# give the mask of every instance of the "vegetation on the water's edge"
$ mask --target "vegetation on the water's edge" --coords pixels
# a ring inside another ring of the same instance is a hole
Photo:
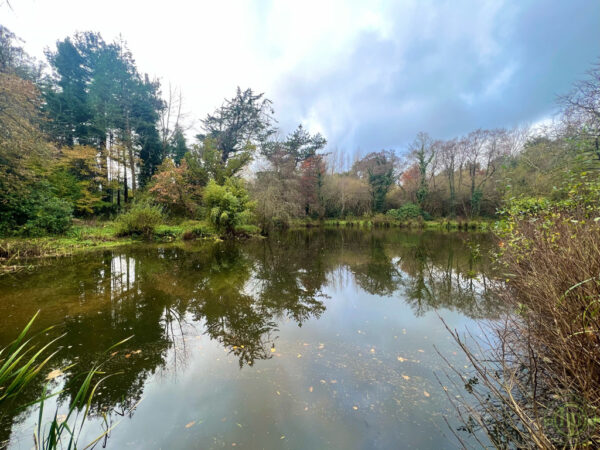
[[[87,419],[90,412],[90,404],[94,396],[98,394],[100,384],[109,377],[102,368],[110,358],[109,353],[128,339],[122,340],[105,351],[101,362],[94,364],[92,368],[78,377],[74,395],[66,414],[59,416],[57,409],[49,423],[44,423],[44,406],[48,399],[59,395],[69,387],[53,392],[53,380],[61,377],[69,370],[73,370],[74,364],[67,367],[48,369],[55,362],[54,358],[60,350],[59,340],[65,335],[58,336],[48,341],[46,337],[52,326],[33,334],[29,332],[39,314],[39,310],[23,329],[13,342],[0,350],[0,406],[10,401],[17,401],[21,391],[46,374],[44,387],[40,397],[30,404],[35,405],[38,409],[37,425],[33,434],[34,448],[52,450],[59,448],[77,448],[80,431]],[[92,442],[85,447],[91,448],[114,427],[106,426],[105,430]],[[44,336],[46,342],[40,342],[40,336]],[[7,443],[0,442],[2,446]]]
[[[129,233],[124,230],[122,224],[111,221],[93,221],[88,223],[81,221],[74,225],[63,235],[55,235],[32,238],[16,237],[0,238],[0,271],[8,272],[23,269],[23,259],[41,258],[70,255],[84,251],[115,247],[143,242],[160,242],[189,241],[199,239],[219,239],[224,237],[205,221],[184,220],[178,223],[170,224],[161,223],[142,231]],[[250,225],[243,225],[235,228],[236,235],[241,237],[258,236],[260,231],[257,227]]]
[[[447,219],[429,220],[398,220],[382,215],[375,216],[362,219],[356,218],[315,220],[310,218],[294,220],[290,222],[289,226],[291,229],[302,228],[329,227],[353,227],[362,229],[379,228],[395,228],[415,230],[463,231],[488,231],[492,230],[495,222],[489,219],[467,220],[463,221]]]
[[[497,259],[505,270],[508,288],[501,293],[514,310],[498,331],[499,353],[483,360],[463,346],[478,374],[466,383],[467,390],[478,395],[474,385],[480,382],[488,391],[479,393],[480,411],[469,408],[465,428],[482,427],[497,446],[575,447],[600,445],[600,277],[600,228],[600,67],[596,67],[563,98],[561,119],[546,130],[511,129],[476,130],[455,139],[435,140],[420,132],[403,155],[387,149],[349,158],[336,152],[326,152],[327,139],[300,126],[283,138],[277,128],[271,101],[261,94],[241,89],[202,121],[202,133],[189,143],[175,94],[163,101],[159,82],[139,73],[132,56],[122,41],[107,44],[98,33],[82,33],[63,40],[47,53],[51,76],[25,54],[14,35],[0,25],[0,236],[0,254],[4,271],[20,270],[15,258],[51,256],[145,240],[165,241],[244,236],[300,226],[441,229],[489,229],[488,220],[501,219],[495,230],[501,240]],[[570,419],[574,408],[579,415],[576,428],[553,415],[562,410]],[[98,226],[73,223],[77,221],[102,219]]]
[[[99,34],[87,32],[63,39],[47,52],[48,72],[23,51],[15,34],[0,26],[0,102],[0,236],[34,238],[50,235],[69,236],[74,220],[114,220],[117,236],[139,235],[154,239],[160,225],[188,220],[205,221],[222,237],[253,233],[256,226],[264,234],[302,222],[366,223],[376,226],[401,226],[409,228],[473,228],[473,223],[493,219],[510,198],[531,194],[553,196],[552,187],[562,171],[574,168],[584,149],[571,128],[555,133],[532,132],[525,128],[476,130],[456,139],[436,140],[421,132],[404,151],[382,150],[352,156],[327,149],[327,141],[319,132],[314,134],[300,126],[288,134],[277,128],[272,102],[262,94],[240,89],[200,123],[202,131],[190,141],[181,111],[181,94],[169,92],[164,101],[160,83],[140,73],[124,41],[106,43]],[[106,239],[56,239],[69,247],[85,247],[114,239],[110,236]],[[180,233],[163,227],[165,237]]]

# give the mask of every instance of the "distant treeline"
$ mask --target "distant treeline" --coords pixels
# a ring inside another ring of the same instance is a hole
[[[293,219],[309,217],[313,219],[359,217],[383,214],[398,220],[420,220],[436,217],[465,217],[494,216],[507,199],[522,195],[561,196],[555,188],[599,155],[597,121],[591,124],[585,103],[597,99],[599,70],[591,70],[590,78],[577,84],[574,91],[562,99],[563,113],[560,120],[548,130],[511,129],[477,130],[458,138],[440,141],[420,132],[408,149],[383,150],[355,156],[351,164],[339,164],[339,153],[329,151],[325,137],[307,131],[301,125],[285,137],[276,127],[272,102],[262,94],[238,88],[234,96],[200,121],[202,132],[189,142],[189,125],[182,111],[182,93],[172,89],[162,92],[160,83],[139,71],[125,41],[105,42],[98,33],[80,33],[57,42],[55,48],[47,51],[45,64],[27,56],[15,35],[0,25],[0,234],[34,235],[65,232],[74,217],[115,217],[133,201],[139,210],[159,207],[164,218],[206,219],[216,228],[230,233],[247,222],[259,225],[263,231],[285,226]]]

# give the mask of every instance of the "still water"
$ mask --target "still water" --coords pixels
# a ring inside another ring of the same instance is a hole
[[[97,444],[112,449],[242,448],[273,449],[457,448],[457,441],[444,418],[455,429],[460,425],[437,375],[443,383],[445,365],[438,351],[459,368],[467,365],[439,318],[443,317],[451,328],[476,330],[483,319],[496,317],[500,307],[488,290],[492,283],[487,254],[492,241],[484,234],[411,233],[399,230],[363,231],[348,229],[291,232],[267,239],[242,242],[143,245],[54,260],[30,272],[0,277],[0,348],[10,342],[38,309],[42,311],[35,327],[58,326],[51,333],[66,334],[60,341],[62,348],[46,371],[78,363],[51,383],[56,392],[92,365],[110,345],[133,335],[108,361],[105,372],[115,374],[104,382],[92,402],[92,418],[84,427],[78,443],[82,448],[108,427],[115,427]],[[3,405],[0,411],[0,447],[31,449],[38,417],[36,407],[21,407],[40,395],[44,380],[27,388],[16,404]],[[72,393],[68,388],[46,404],[46,419],[68,407]]]

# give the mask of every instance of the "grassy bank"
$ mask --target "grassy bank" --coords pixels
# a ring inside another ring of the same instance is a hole
[[[157,225],[150,237],[140,236],[119,236],[117,227],[114,222],[79,222],[73,225],[68,232],[63,235],[58,235],[38,237],[18,237],[0,238],[0,273],[14,272],[23,270],[29,267],[25,260],[31,259],[71,255],[91,250],[111,248],[143,242],[162,242],[189,241],[199,239],[219,239],[223,237],[212,228],[207,222],[190,220],[178,223]],[[249,237],[258,234],[258,228],[251,226],[241,226],[236,231],[236,236]]]

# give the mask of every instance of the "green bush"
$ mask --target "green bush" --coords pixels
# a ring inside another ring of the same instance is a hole
[[[38,236],[46,234],[61,234],[67,231],[71,225],[73,209],[70,203],[66,201],[53,196],[49,196],[35,205],[32,212],[32,216],[25,224],[23,228],[23,234],[30,236]]]
[[[222,186],[211,180],[206,187],[204,194],[204,202],[206,207],[208,220],[213,224],[218,231],[222,231],[230,234],[235,232],[235,228],[240,225],[246,224],[252,215],[251,210],[252,204],[249,199],[248,193],[243,184],[242,180],[233,178],[228,178]]]
[[[132,206],[130,210],[118,216],[115,222],[117,231],[117,235],[121,236],[136,235],[142,235],[146,237],[151,237],[158,225],[161,224],[164,218],[163,212],[161,207],[150,203],[137,203]]]
[[[413,219],[418,219],[419,217],[423,217],[423,212],[419,206],[415,204],[411,203],[406,203],[399,208],[395,209],[388,210],[386,214],[387,216],[396,220],[405,221]]]

